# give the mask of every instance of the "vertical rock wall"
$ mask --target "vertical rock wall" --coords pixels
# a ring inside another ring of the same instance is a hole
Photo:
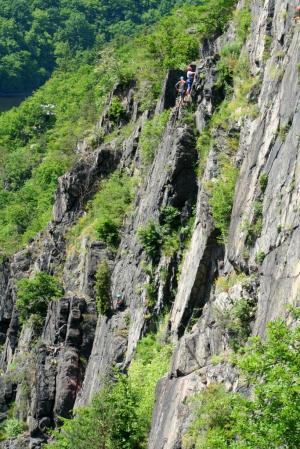
[[[286,313],[286,305],[299,301],[300,247],[299,223],[300,199],[299,122],[299,56],[300,25],[292,20],[297,1],[275,0],[251,0],[252,21],[251,32],[242,51],[249,56],[251,74],[259,79],[252,100],[257,103],[258,113],[255,118],[239,118],[234,125],[240,134],[240,143],[233,161],[239,170],[228,240],[223,246],[211,215],[208,186],[219,174],[218,155],[224,151],[225,131],[217,132],[200,180],[196,174],[197,154],[195,127],[184,119],[184,111],[176,108],[173,87],[174,80],[181,72],[169,71],[155,114],[171,106],[170,119],[150,167],[143,170],[139,150],[140,133],[152,111],[141,113],[134,97],[134,83],[127,86],[116,86],[114,93],[121,97],[126,111],[125,124],[131,121],[134,126],[133,134],[123,142],[113,141],[92,151],[84,141],[78,147],[82,157],[72,170],[60,179],[51,223],[26,249],[1,262],[0,277],[0,342],[3,346],[1,354],[0,403],[0,419],[4,419],[10,404],[16,399],[20,417],[27,417],[30,440],[2,444],[2,448],[39,448],[45,438],[45,430],[57,423],[58,416],[69,416],[74,406],[87,404],[100,387],[107,372],[114,364],[125,370],[132,359],[137,344],[142,335],[152,328],[155,319],[166,305],[170,308],[169,335],[175,346],[170,373],[157,385],[157,398],[149,441],[149,449],[181,449],[183,435],[191,418],[187,397],[215,381],[224,382],[228,389],[238,389],[238,380],[234,369],[227,363],[213,360],[214,356],[229,352],[229,335],[220,322],[219,315],[241,298],[258,306],[252,325],[253,334],[264,335],[267,322]],[[83,212],[85,205],[97,190],[100,180],[112,173],[117,167],[141,179],[132,209],[124,223],[119,249],[115,254],[103,243],[84,237],[77,249],[67,248],[66,234]],[[161,256],[153,273],[158,301],[150,311],[145,286],[150,279],[144,264],[149,261],[137,237],[138,230],[153,220],[159,220],[161,209],[169,205],[180,209],[182,222],[190,217],[195,205],[195,221],[190,243],[179,273],[180,255]],[[40,270],[62,275],[65,291],[64,298],[50,304],[44,327],[37,344],[37,334],[27,326],[20,328],[15,304],[16,298],[15,286],[18,279],[29,276]],[[232,23],[223,37],[206,43],[201,49],[193,91],[196,129],[201,133],[224,98],[224,92],[216,82],[216,69],[221,46],[236,39]],[[116,308],[109,317],[97,316],[94,286],[96,267],[102,259],[108,259],[112,269],[112,299],[121,296],[124,302],[121,308]],[[18,382],[7,377],[7,367],[23,357],[24,376],[30,378],[29,394],[25,397]],[[254,204],[259,200],[262,204],[262,229],[249,246],[245,224],[253,224]],[[225,291],[218,291],[215,282],[219,277],[242,274],[248,278],[247,284],[237,280],[234,286]],[[107,113],[109,106],[98,124],[108,133],[111,129]],[[160,276],[161,268],[167,274],[163,280]],[[240,1],[238,8],[245,6],[246,2]],[[262,176],[266,185],[262,189]]]

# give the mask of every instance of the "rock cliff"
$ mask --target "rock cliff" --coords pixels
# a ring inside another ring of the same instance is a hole
[[[279,316],[285,316],[287,304],[296,304],[299,299],[300,281],[300,244],[299,215],[300,208],[299,111],[299,73],[300,25],[292,19],[297,2],[284,0],[246,1],[240,0],[236,10],[251,7],[251,27],[240,51],[240,58],[246,58],[252,83],[246,95],[246,106],[239,106],[225,127],[214,120],[228,96],[218,78],[218,69],[223,47],[234,42],[237,36],[236,23],[232,22],[224,35],[208,41],[200,48],[191,103],[181,108],[176,106],[172,86],[180,71],[168,72],[156,111],[140,112],[133,85],[116,86],[113,95],[121,96],[126,112],[123,125],[133,124],[132,134],[121,141],[117,139],[92,149],[86,141],[77,146],[81,158],[71,171],[60,178],[56,194],[52,220],[46,230],[40,234],[21,252],[1,261],[0,280],[0,336],[1,342],[0,417],[4,419],[12,402],[16,401],[19,417],[26,418],[29,431],[26,441],[0,443],[3,448],[39,448],[45,439],[45,430],[56,425],[60,416],[69,417],[74,406],[87,404],[102,385],[105,374],[115,365],[124,371],[131,361],[140,337],[153,328],[162,310],[169,309],[168,338],[175,344],[170,373],[157,384],[157,396],[148,449],[181,449],[184,432],[190,420],[190,410],[185,399],[214,381],[224,382],[228,389],[238,389],[238,379],[234,369],[225,359],[235,337],[224,323],[224,316],[241,298],[252,306],[248,334],[264,335],[267,322]],[[99,183],[117,169],[139,179],[135,200],[123,224],[119,247],[115,252],[102,242],[83,235],[77,248],[68,245],[68,232],[83,213],[86,205],[98,189]],[[65,294],[61,299],[50,303],[43,328],[39,333],[29,325],[20,324],[16,307],[16,281],[41,271],[62,276]],[[180,223],[183,228],[194,215],[190,241],[182,239],[180,250],[172,255],[160,255],[151,272],[144,267],[149,260],[138,237],[138,231],[152,220],[159,222],[166,205],[180,210]],[[238,172],[228,235],[224,240],[213,216],[210,199],[212,187],[221,174],[223,154]],[[171,108],[169,120],[150,166],[144,167],[140,152],[140,135],[149,117]],[[95,275],[99,262],[108,259],[111,269],[111,298],[122,297],[124,302],[108,316],[96,314]],[[205,156],[196,140],[207,130],[212,134],[213,140]],[[109,106],[97,124],[108,134],[111,130],[108,113]],[[146,287],[150,283],[155,292],[155,301],[150,304]],[[232,101],[239,95],[233,86]],[[11,367],[17,364],[18,376]],[[248,111],[255,106],[255,114]]]

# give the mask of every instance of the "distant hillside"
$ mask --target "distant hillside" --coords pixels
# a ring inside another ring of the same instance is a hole
[[[127,35],[131,34],[141,25],[148,25],[158,20],[176,4],[182,0],[141,0],[137,1],[131,0],[71,0],[0,0],[0,92],[27,92],[38,87],[49,77],[55,66],[68,63],[76,55],[81,58],[86,51],[94,46],[98,47],[121,33]],[[85,54],[85,58],[90,58],[92,54]]]

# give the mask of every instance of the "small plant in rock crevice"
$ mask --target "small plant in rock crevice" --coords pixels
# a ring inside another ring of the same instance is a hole
[[[111,121],[115,124],[117,124],[125,114],[125,110],[123,105],[121,101],[118,97],[113,97],[108,111],[108,116]]]
[[[220,276],[216,281],[216,292],[218,293],[223,292],[227,292],[235,285],[239,284],[244,285],[248,283],[250,279],[249,278],[245,273],[236,273],[234,272],[227,276]]]
[[[261,192],[264,193],[266,189],[268,182],[268,174],[264,172],[260,175],[259,182],[259,183],[261,190]]]
[[[238,174],[238,169],[231,163],[229,159],[224,159],[219,177],[210,182],[209,187],[210,196],[209,203],[210,204],[216,228],[220,230],[221,236],[221,241],[225,242],[227,238],[231,217],[236,183]]]
[[[220,326],[224,328],[224,329],[228,335],[228,339],[229,345],[235,352],[244,344],[245,344],[248,338],[251,334],[251,322],[255,319],[256,306],[256,302],[253,300],[242,298],[234,302],[233,306],[225,310],[215,309],[217,320]]]
[[[98,266],[95,277],[95,291],[97,312],[102,315],[109,315],[112,309],[111,288],[111,271],[108,262],[105,258]]]
[[[151,262],[150,264],[144,264],[143,270],[148,276],[148,282],[143,286],[144,288],[148,309],[152,310],[156,303],[157,295],[157,283],[155,269],[161,256],[172,257],[176,255],[181,256],[185,246],[190,237],[190,232],[193,221],[193,217],[186,219],[183,225],[180,211],[173,206],[167,205],[160,210],[158,221],[150,220],[146,226],[142,227],[138,230],[138,238],[144,250]],[[163,269],[164,277],[166,283],[167,276],[167,272]],[[162,272],[157,275],[162,279]]]
[[[265,252],[261,250],[256,253],[255,260],[258,264],[262,264],[266,256]]]
[[[181,217],[180,211],[175,207],[168,205],[160,210],[159,221],[150,220],[146,226],[141,227],[138,231],[138,238],[144,250],[154,264],[156,264],[162,254],[171,256],[178,250],[180,245],[178,236],[181,224],[180,216]]]

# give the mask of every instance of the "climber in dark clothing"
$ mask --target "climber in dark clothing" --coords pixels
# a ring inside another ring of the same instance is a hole
[[[189,96],[190,95],[193,83],[195,74],[191,65],[188,66],[187,75],[187,96]]]
[[[181,106],[184,100],[184,98],[186,90],[186,81],[185,81],[183,76],[181,76],[179,81],[177,82],[175,86],[177,91],[178,91],[179,95],[179,106]]]

